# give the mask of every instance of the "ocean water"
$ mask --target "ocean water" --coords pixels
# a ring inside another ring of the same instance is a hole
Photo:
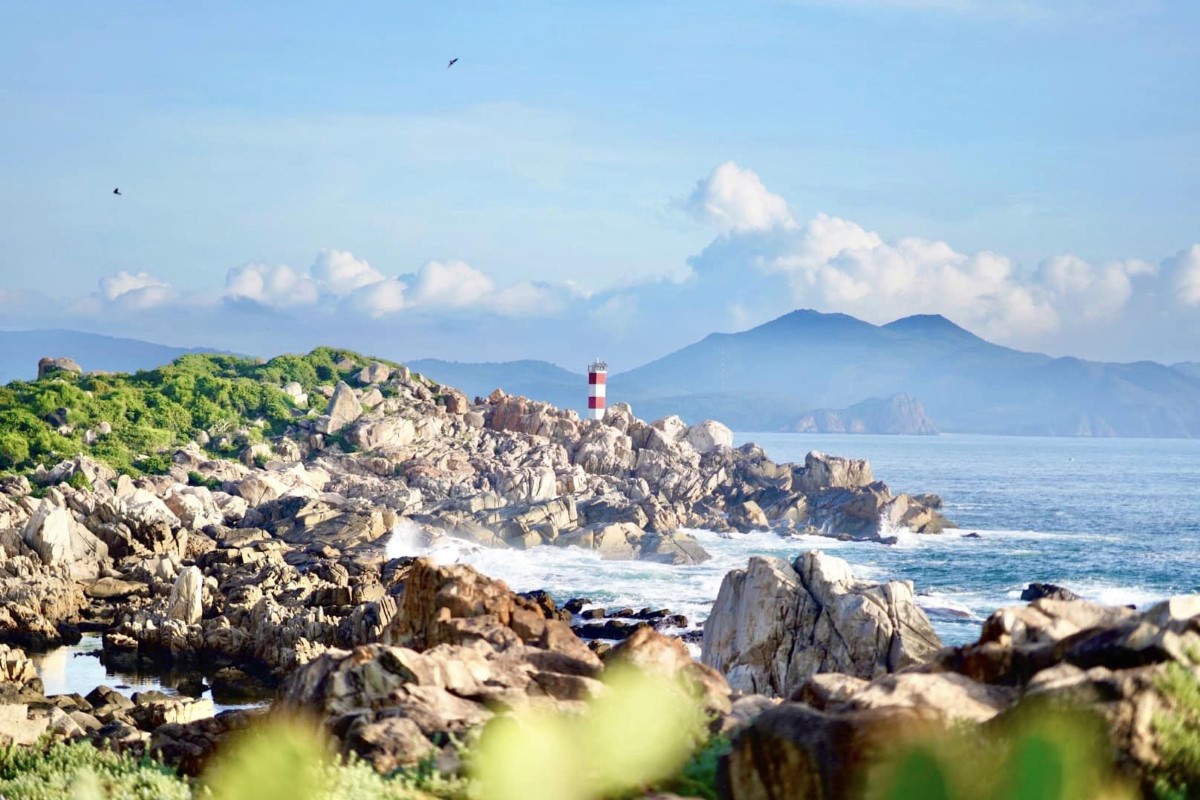
[[[801,461],[810,450],[870,460],[875,475],[897,492],[934,492],[944,497],[946,515],[962,528],[942,535],[901,534],[898,546],[841,542],[823,537],[781,537],[768,532],[722,536],[706,531],[693,532],[714,559],[696,567],[675,567],[635,562],[606,562],[577,549],[548,547],[527,551],[484,550],[450,541],[431,549],[439,560],[469,562],[519,591],[545,589],[561,600],[581,596],[607,607],[666,607],[686,615],[694,626],[705,619],[726,571],[744,566],[749,556],[759,554],[791,558],[813,547],[845,558],[861,578],[911,580],[936,629],[948,644],[976,639],[981,621],[995,609],[1019,602],[1020,589],[1033,580],[1062,584],[1088,598],[1112,604],[1146,605],[1171,594],[1200,592],[1200,440],[1091,439],[957,435],[910,437],[739,433],[737,442],[757,441],[775,461]],[[392,540],[394,555],[432,552],[429,547],[401,531]]]

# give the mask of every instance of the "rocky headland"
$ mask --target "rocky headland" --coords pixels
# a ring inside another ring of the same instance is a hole
[[[823,797],[857,797],[860,768],[898,728],[988,724],[1033,696],[1077,699],[1105,715],[1127,773],[1147,781],[1161,760],[1152,711],[1171,707],[1156,678],[1170,668],[1193,670],[1191,653],[1200,652],[1200,605],[1182,598],[1141,613],[1050,596],[991,616],[975,645],[945,649],[903,580],[876,584],[855,579],[845,562],[814,550],[789,561],[759,558],[726,576],[702,632],[698,662],[677,634],[688,623],[666,609],[595,609],[585,599],[522,594],[466,565],[388,556],[387,543],[400,530],[431,543],[450,536],[494,548],[582,547],[609,559],[638,559],[687,566],[708,557],[690,530],[804,532],[886,542],[897,528],[933,534],[948,526],[936,497],[895,495],[862,462],[810,453],[803,464],[776,464],[753,444],[734,448],[730,430],[713,420],[690,426],[671,416],[648,424],[620,404],[599,421],[501,392],[473,399],[393,365],[344,357],[333,381],[308,388],[293,382],[278,387],[291,399],[290,424],[222,459],[244,432],[211,429],[166,450],[162,473],[130,477],[86,453],[2,479],[0,491],[0,740],[25,746],[46,737],[89,740],[156,757],[195,775],[222,742],[265,710],[214,713],[206,694],[266,700],[319,715],[342,749],[386,773],[425,762],[451,773],[461,768],[456,743],[505,710],[537,706],[572,711],[604,691],[602,678],[617,663],[679,677],[710,716],[712,730],[733,740],[719,772],[721,797],[792,798],[800,785]],[[171,666],[177,693],[141,692],[129,697],[101,685],[87,695],[47,695],[27,654],[76,641],[85,633],[101,634],[106,664]],[[70,408],[55,417],[70,429]],[[60,370],[45,380],[75,380]],[[86,433],[103,442],[98,423]]]

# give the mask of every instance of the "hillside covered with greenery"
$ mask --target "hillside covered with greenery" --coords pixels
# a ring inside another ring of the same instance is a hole
[[[231,456],[266,436],[282,434],[297,417],[310,412],[296,407],[282,387],[294,381],[315,398],[312,403],[320,414],[324,400],[315,390],[349,378],[373,360],[343,349],[319,348],[306,355],[282,355],[267,362],[227,355],[188,354],[161,368],[128,374],[56,372],[34,382],[15,381],[0,388],[0,472],[25,472],[85,453],[125,473],[164,472],[171,463],[163,451],[208,434],[207,449],[215,455]]]

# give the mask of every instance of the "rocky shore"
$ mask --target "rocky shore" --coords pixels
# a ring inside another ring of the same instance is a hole
[[[948,526],[937,497],[896,495],[872,476],[868,463],[810,453],[803,464],[775,464],[755,445],[733,448],[730,430],[712,420],[689,427],[673,416],[647,424],[618,404],[600,421],[499,392],[473,400],[403,370],[372,362],[360,366],[355,387],[341,381],[308,398],[298,386],[285,387],[299,406],[317,405],[324,414],[300,414],[285,434],[245,448],[237,461],[209,457],[199,441],[172,451],[167,473],[131,479],[83,456],[0,485],[0,741],[27,745],[45,736],[90,740],[158,757],[195,775],[223,740],[265,710],[214,712],[207,688],[318,714],[342,748],[385,773],[422,762],[457,771],[459,742],[504,710],[537,706],[571,711],[603,692],[604,673],[618,663],[682,678],[733,746],[721,765],[722,797],[783,799],[804,785],[823,797],[856,797],[860,767],[898,727],[988,724],[1031,696],[1078,699],[1104,714],[1127,773],[1142,781],[1160,759],[1149,717],[1165,703],[1155,676],[1200,654],[1200,604],[1188,597],[1140,613],[1052,595],[990,617],[975,645],[945,649],[903,580],[875,584],[854,579],[845,562],[814,550],[789,561],[759,558],[726,576],[702,632],[679,638],[690,622],[667,609],[598,609],[586,599],[520,593],[468,566],[388,556],[387,541],[401,529],[432,545],[447,536],[494,548],[581,547],[602,556],[689,566],[708,557],[686,528],[730,532],[767,529],[887,542],[897,527],[933,535]],[[173,666],[179,693],[122,693],[101,685],[86,695],[47,696],[27,653],[77,641],[84,632],[101,634],[106,664]]]

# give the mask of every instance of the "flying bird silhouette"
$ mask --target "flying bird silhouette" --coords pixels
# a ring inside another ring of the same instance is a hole
[[[447,69],[453,66],[459,59],[456,57],[450,60],[447,65]]]
[[[119,188],[114,188],[113,193],[115,195],[121,195]]]

